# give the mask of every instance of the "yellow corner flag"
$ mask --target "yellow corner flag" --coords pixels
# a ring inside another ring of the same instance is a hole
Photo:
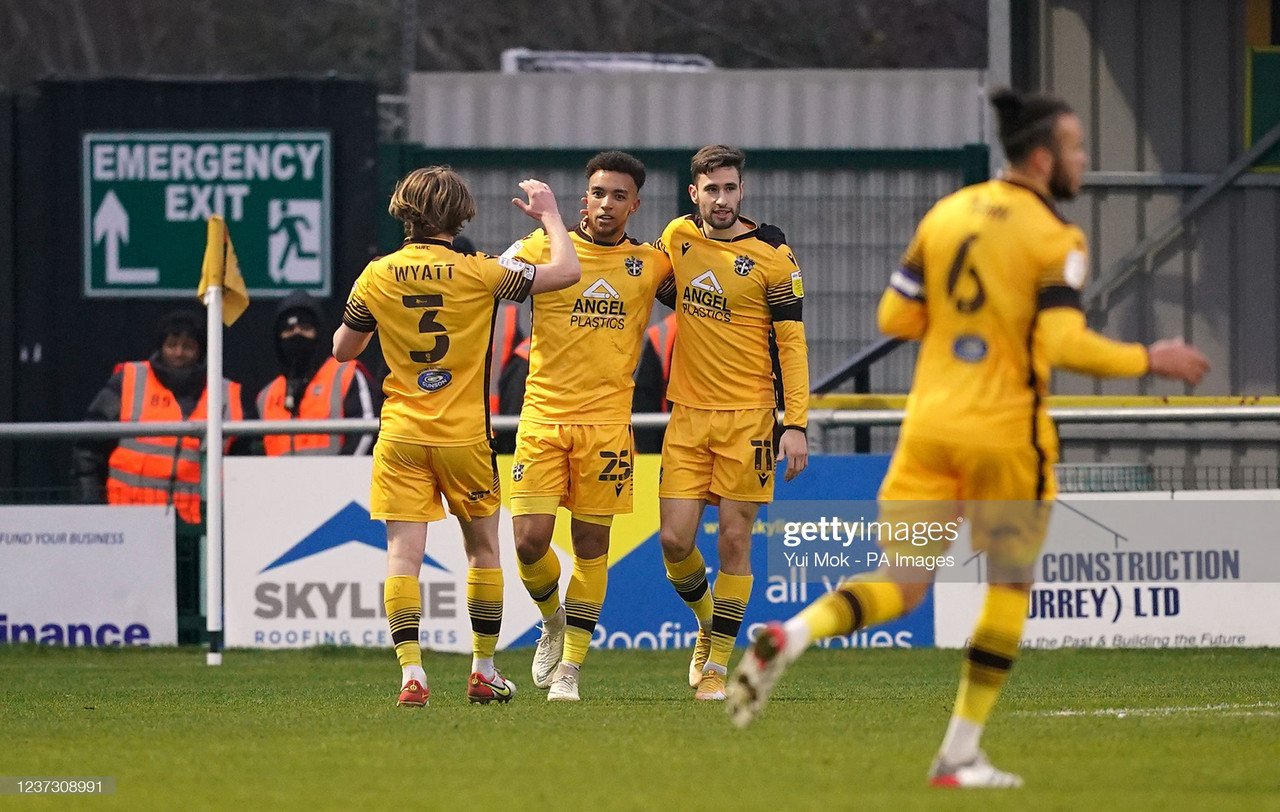
[[[202,275],[197,294],[202,300],[209,286],[221,286],[223,290],[223,321],[225,326],[231,326],[249,306],[249,295],[242,276],[227,227],[223,218],[216,214],[208,220],[207,240],[202,269]]]

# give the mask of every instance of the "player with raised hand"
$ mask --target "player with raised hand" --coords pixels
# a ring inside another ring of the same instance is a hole
[[[579,284],[534,296],[529,368],[515,454],[512,507],[518,561],[522,580],[541,611],[544,626],[533,659],[533,682],[554,701],[579,700],[579,676],[606,593],[611,522],[614,516],[632,511],[634,446],[630,422],[635,371],[654,300],[661,286],[671,292],[671,266],[663,252],[626,234],[627,222],[640,206],[646,170],[639,160],[625,152],[603,151],[586,164],[586,213],[569,238],[584,270]],[[570,511],[574,570],[561,605],[559,589],[561,562],[551,546],[557,510],[561,505]],[[503,256],[534,265],[547,260],[550,250],[551,230],[544,226],[513,245]]]
[[[398,251],[369,263],[354,284],[332,346],[338,361],[352,360],[366,348],[375,329],[380,329],[380,344],[388,369],[371,485],[371,517],[387,521],[388,562],[384,601],[392,638],[402,670],[400,706],[424,706],[430,695],[420,647],[421,592],[418,578],[425,551],[428,523],[444,518],[442,497],[461,525],[468,560],[467,601],[473,632],[473,663],[466,694],[471,703],[508,702],[517,690],[493,665],[502,615],[503,582],[498,543],[499,478],[491,445],[486,376],[495,309],[500,299],[523,301],[531,294],[563,288],[577,282],[581,271],[549,186],[532,178],[518,184],[528,197],[511,201],[552,233],[546,262],[535,266],[522,260],[456,252],[451,241],[475,214],[475,203],[464,181],[446,166],[415,169],[397,184],[388,211],[405,225],[405,242]]]
[[[902,431],[880,494],[880,521],[966,501],[974,548],[987,553],[988,583],[985,599],[964,657],[960,685],[949,727],[929,774],[931,784],[944,787],[1019,787],[1022,779],[992,766],[980,748],[980,736],[1016,657],[1028,607],[1033,568],[1056,493],[1057,433],[1044,404],[1053,367],[1099,376],[1134,377],[1150,373],[1196,385],[1209,368],[1202,353],[1176,339],[1146,346],[1109,340],[1087,328],[1080,295],[1087,278],[1086,242],[1082,230],[1062,218],[1053,202],[1077,195],[1087,161],[1080,119],[1061,98],[999,90],[992,95],[1007,164],[1001,178],[967,187],[940,200],[925,216],[881,299],[877,318],[883,333],[922,341]],[[730,686],[729,713],[740,727],[756,718],[785,667],[817,640],[884,623],[911,611],[927,595],[934,571],[892,565],[845,582],[785,624],[769,624],[743,658]],[[943,551],[908,545],[915,554]]]

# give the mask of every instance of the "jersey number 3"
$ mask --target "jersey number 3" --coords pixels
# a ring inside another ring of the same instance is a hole
[[[409,309],[427,308],[419,320],[418,329],[420,334],[436,335],[435,344],[428,351],[414,350],[409,352],[410,359],[417,364],[430,364],[439,362],[449,350],[450,340],[446,332],[446,327],[437,321],[436,317],[444,305],[443,296],[438,294],[402,296],[402,304]]]
[[[985,291],[982,281],[974,267],[968,263],[969,248],[978,235],[970,234],[961,244],[951,266],[947,281],[947,296],[953,302],[960,313],[971,314],[979,310],[985,303]],[[960,292],[963,277],[972,278],[972,285],[964,285],[966,291]]]

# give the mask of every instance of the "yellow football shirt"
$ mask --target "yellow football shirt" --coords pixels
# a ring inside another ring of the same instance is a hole
[[[753,229],[729,241],[705,237],[695,215],[671,220],[657,245],[669,256],[674,269],[678,337],[675,344],[667,396],[672,402],[699,409],[718,410],[774,408],[776,404],[770,348],[770,332],[774,321],[799,320],[803,293],[801,270],[780,229],[766,224],[757,225],[743,219]]]
[[[1079,306],[1079,293],[1087,278],[1086,240],[1081,229],[1061,218],[1051,203],[1032,189],[1002,179],[963,188],[938,202],[922,220],[881,302],[880,323],[916,324],[923,333],[902,434],[1004,447],[1034,443],[1042,450],[1057,446],[1044,406],[1051,370],[1050,349],[1037,342],[1036,319],[1042,309]],[[1146,350],[1140,345],[1099,340],[1088,365],[1095,374],[1138,375],[1146,370]]]
[[[386,399],[382,407],[380,434],[391,439],[431,446],[464,446],[483,441],[490,436],[487,381],[494,316],[498,299],[524,301],[530,293],[535,267],[515,259],[458,253],[447,241],[431,239],[407,244],[395,253],[370,261],[353,286],[342,319],[349,328],[366,333],[378,328],[381,348],[390,372],[383,385]]]
[[[665,254],[627,236],[615,244],[597,243],[579,227],[570,235],[582,269],[581,282],[562,290],[541,293],[533,296],[530,364],[521,419],[539,423],[562,424],[613,425],[630,423],[635,369],[642,349],[653,303],[662,283],[671,286],[671,266]],[[549,261],[550,251],[546,232],[540,228],[511,246],[504,254],[534,265]]]

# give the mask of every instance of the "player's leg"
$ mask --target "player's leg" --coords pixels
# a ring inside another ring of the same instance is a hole
[[[500,563],[498,525],[501,500],[495,457],[487,441],[470,446],[433,449],[433,466],[441,485],[441,491],[461,527],[468,564],[466,599],[473,632],[473,663],[467,691],[468,701],[481,703],[509,701],[516,693],[515,685],[496,669],[494,659],[503,613],[503,574]]]
[[[574,554],[572,575],[565,596],[566,624],[562,662],[557,666],[548,695],[550,701],[575,701],[579,699],[579,678],[606,595],[608,578],[608,557],[611,517],[575,513],[571,525]]]
[[[751,531],[761,505],[724,498],[720,501],[718,545],[720,568],[716,575],[713,588],[713,612],[710,627],[710,650],[695,697],[700,700],[724,700],[728,666],[749,601],[754,581],[751,569]]]
[[[1056,453],[1041,454],[1030,448],[1019,452],[1005,451],[966,454],[966,496],[974,499],[969,503],[974,547],[987,555],[989,580],[983,605],[964,655],[956,700],[944,739],[929,775],[932,784],[949,787],[1018,787],[1023,783],[1018,776],[993,768],[981,750],[981,736],[1016,660],[1028,611],[1032,574],[1048,523],[1052,501],[1057,492],[1053,469]]]
[[[545,425],[523,421],[518,432],[513,475],[512,511],[518,569],[522,582],[539,609],[542,619],[542,629],[534,654],[531,677],[535,686],[546,690],[550,685],[554,671],[562,657],[565,627],[565,615],[560,598],[561,563],[552,543],[557,510],[567,493],[568,471],[568,447],[563,427]]]
[[[771,501],[773,494],[775,459],[774,448],[775,416],[771,409],[714,412],[711,416],[710,448],[714,456],[711,490],[719,505],[718,549],[721,566],[714,583],[711,651],[698,688],[697,699],[724,700],[727,669],[752,590],[751,555],[752,531],[760,506]]]
[[[697,688],[710,650],[710,626],[713,609],[713,601],[706,574],[706,564],[696,545],[697,530],[710,490],[713,460],[709,447],[710,412],[691,409],[676,403],[665,434],[659,487],[660,505],[660,538],[666,574],[679,596],[690,608],[698,622],[699,630],[689,670],[689,687]]]
[[[398,703],[405,706],[420,707],[428,703],[429,690],[422,662],[419,629],[422,608],[419,575],[425,550],[427,522],[443,518],[444,513],[435,479],[427,463],[428,450],[424,447],[382,439],[375,445],[371,495],[371,517],[386,521],[388,537],[388,559],[387,576],[384,582],[384,607],[401,671],[401,691]]]
[[[577,700],[579,671],[586,657],[607,591],[610,530],[614,515],[632,512],[634,447],[630,425],[624,425],[574,426],[571,431],[569,494],[565,504],[572,512],[571,534],[574,556],[573,571],[565,596],[566,627],[562,662],[557,669],[547,698],[551,700]]]
[[[728,693],[730,715],[736,725],[746,726],[760,713],[785,668],[796,659],[816,640],[843,635],[896,619],[918,606],[928,594],[934,572],[918,568],[888,566],[848,579],[783,624],[771,623],[760,633],[736,669]],[[928,443],[900,440],[880,494],[880,521],[912,523],[923,518],[938,520],[939,514],[955,512],[959,490],[956,478],[948,472],[946,455]]]
[[[713,601],[707,574],[707,565],[696,545],[697,529],[705,507],[705,501],[698,499],[676,499],[660,498],[660,539],[666,576],[678,595],[693,612],[699,629],[689,666],[688,679],[691,688],[696,688],[710,652],[710,627],[713,611]]]

